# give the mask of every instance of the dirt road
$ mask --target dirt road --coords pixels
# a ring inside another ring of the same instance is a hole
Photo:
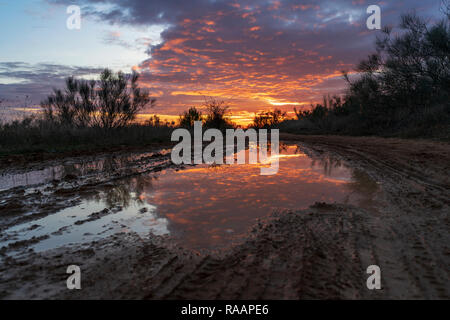
[[[383,187],[377,207],[355,207],[350,205],[317,203],[307,210],[275,213],[269,218],[257,223],[245,242],[223,252],[211,253],[193,252],[178,246],[167,237],[154,237],[145,241],[132,234],[116,235],[93,244],[89,247],[62,248],[39,254],[32,252],[18,257],[0,256],[0,297],[5,299],[18,298],[47,298],[82,299],[108,298],[155,299],[351,299],[406,299],[450,299],[450,220],[450,145],[426,141],[413,141],[393,139],[282,135],[281,139],[306,145],[314,153],[327,153],[363,170]],[[67,291],[65,268],[70,264],[78,264],[82,270],[82,290]],[[382,290],[368,290],[366,286],[366,267],[377,264],[381,270]]]

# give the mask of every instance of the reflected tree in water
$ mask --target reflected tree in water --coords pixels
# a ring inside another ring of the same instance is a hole
[[[350,194],[359,194],[362,198],[360,202],[361,205],[368,205],[372,204],[374,196],[379,191],[379,186],[377,182],[370,177],[367,173],[363,171],[355,168],[352,172],[352,177],[351,182],[345,186],[350,189],[352,193]]]

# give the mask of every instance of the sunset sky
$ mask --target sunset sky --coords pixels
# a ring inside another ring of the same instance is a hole
[[[143,112],[177,116],[188,107],[201,105],[206,97],[211,97],[227,101],[237,122],[242,122],[252,118],[255,112],[276,107],[291,111],[294,107],[307,108],[311,102],[319,101],[325,93],[341,93],[344,85],[340,71],[352,69],[356,63],[374,50],[373,41],[379,31],[366,29],[367,6],[374,4],[379,5],[382,11],[382,25],[398,24],[400,14],[416,10],[419,15],[434,19],[438,17],[440,0],[376,1],[365,0],[319,1],[282,0],[276,1],[246,0],[240,1],[200,0],[172,1],[168,0],[35,0],[13,1],[0,0],[0,97],[2,109],[12,113],[37,104],[55,87],[62,87],[64,78],[71,75],[93,79],[104,67],[127,72],[135,69],[142,74],[141,85],[148,88],[158,100],[156,108]],[[82,25],[80,30],[68,30],[66,7],[73,4],[81,6]]]

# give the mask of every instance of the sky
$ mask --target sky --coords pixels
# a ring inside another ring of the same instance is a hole
[[[0,0],[0,96],[2,116],[40,109],[36,106],[55,88],[63,88],[65,77],[95,78],[104,67],[129,73],[134,69],[141,74],[140,86],[147,88],[152,96],[157,98],[157,105],[154,109],[144,110],[144,114],[159,114],[168,119],[173,118],[191,106],[200,106],[208,99],[224,100],[230,107],[232,118],[239,123],[249,122],[257,112],[277,108],[292,112],[293,108],[308,108],[311,103],[320,101],[325,94],[342,94],[346,85],[341,75],[342,70],[351,71],[358,62],[374,50],[374,39],[381,31],[367,29],[366,20],[371,15],[365,12],[369,5],[378,5],[381,9],[381,25],[397,26],[401,14],[414,11],[431,20],[438,19],[440,0],[386,0],[382,1],[362,0],[241,0],[222,1],[218,0],[30,0],[12,1]],[[66,22],[70,15],[66,11],[69,5],[78,5],[81,10],[81,29],[68,30]]]

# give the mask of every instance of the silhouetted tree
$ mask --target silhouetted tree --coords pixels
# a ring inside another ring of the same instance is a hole
[[[359,64],[356,70],[362,75],[360,79],[354,82],[350,82],[350,95],[355,99],[363,99],[365,107],[386,107],[401,106],[413,110],[428,107],[433,104],[447,102],[449,98],[450,78],[450,26],[448,18],[430,26],[421,18],[412,13],[401,17],[401,34],[393,36],[391,28],[385,28],[383,37],[377,39],[376,45],[377,53],[371,55]]]
[[[253,122],[253,126],[259,128],[269,127],[277,125],[283,121],[286,118],[287,114],[286,112],[279,109],[274,109],[276,110],[266,111],[260,112],[259,114],[255,116]]]
[[[148,105],[153,106],[156,100],[149,97],[148,93],[141,90],[138,86],[139,75],[134,72],[130,75],[126,75],[121,72],[115,73],[108,69],[106,69],[101,73],[99,81],[91,80],[89,81],[70,77],[66,79],[66,86],[65,90],[56,90],[40,105],[44,110],[44,115],[47,120],[51,120],[64,125],[80,127],[96,126],[108,129],[126,126],[135,119],[138,112]]]
[[[202,112],[196,108],[192,107],[187,110],[180,115],[180,125],[181,127],[190,128],[194,126],[194,122],[197,121],[202,121]]]
[[[448,0],[441,0],[441,11],[446,15],[449,20],[450,18],[450,1]]]
[[[347,93],[342,97],[325,98],[323,103],[312,106],[311,110],[301,111],[294,110],[303,127],[318,133],[329,132],[365,134],[408,131],[427,133],[433,128],[440,130],[444,126],[448,126],[450,121],[450,20],[448,12],[448,1],[444,1],[446,14],[444,19],[431,24],[414,14],[402,15],[400,29],[395,35],[391,27],[384,28],[382,37],[377,38],[376,51],[358,64],[356,68],[357,74],[351,79],[347,72],[342,72],[348,84]]]
[[[222,130],[228,128],[232,128],[233,125],[226,116],[230,106],[225,105],[225,102],[212,99],[207,101],[206,100],[205,105],[207,112],[205,119],[205,123],[206,127],[212,128],[216,128]]]

